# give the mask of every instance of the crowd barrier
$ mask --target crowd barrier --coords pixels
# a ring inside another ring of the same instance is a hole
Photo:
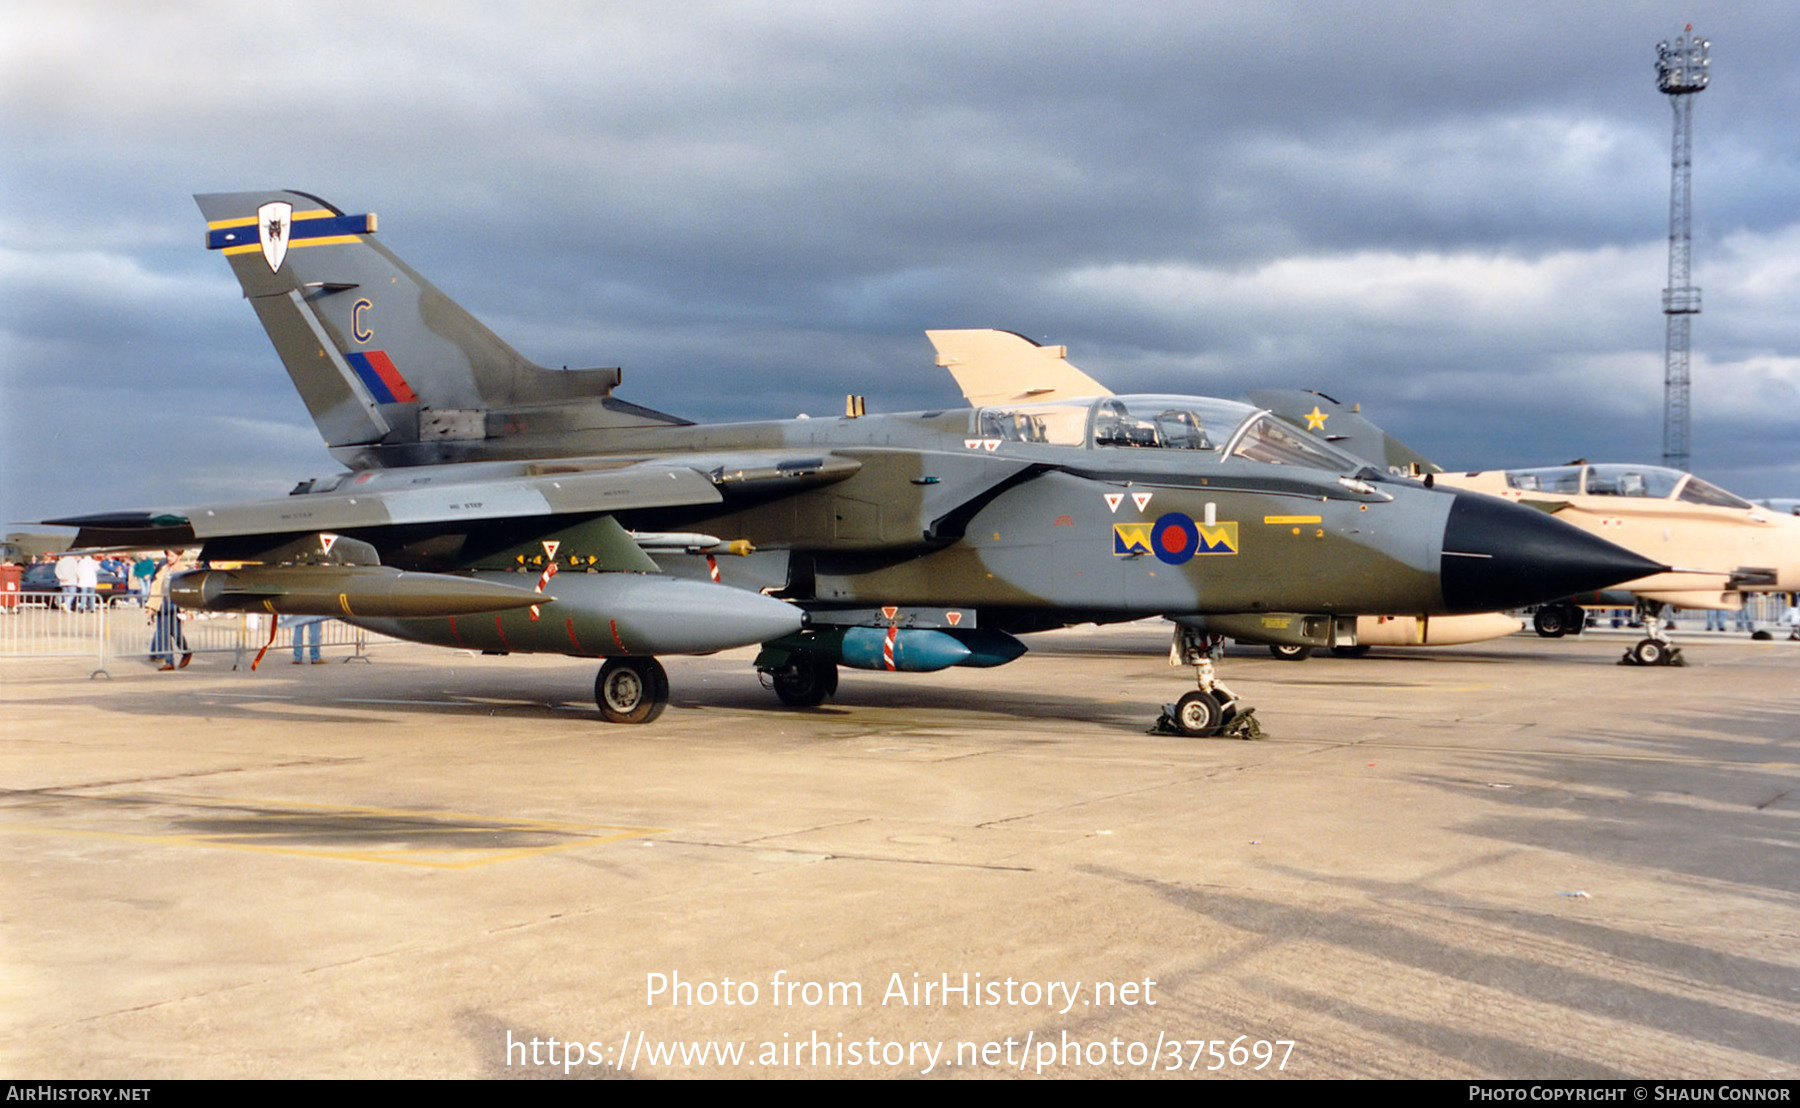
[[[151,661],[154,626],[147,611],[129,598],[83,610],[82,604],[65,608],[63,593],[8,593],[9,603],[0,606],[0,658],[88,658],[95,667],[91,676],[110,676],[109,667],[121,660]],[[265,648],[272,657],[290,651],[293,635],[287,626],[276,627],[272,641],[270,631],[277,617],[259,613],[183,612],[180,628],[187,647],[175,653],[232,657],[232,669],[248,668]],[[342,661],[367,660],[368,633],[339,620],[325,619],[321,627],[321,651],[347,652]]]
[[[1755,629],[1768,631],[1785,630],[1780,621],[1789,606],[1787,593],[1760,593],[1747,596],[1744,610],[1753,623]],[[1695,630],[1703,628],[1708,621],[1709,611],[1704,609],[1680,609],[1674,614],[1678,630]],[[1726,627],[1736,630],[1737,613],[1733,611],[1720,612]],[[1594,626],[1604,626],[1599,617],[1601,613],[1595,612]]]
[[[45,658],[64,657],[93,659],[93,676],[110,676],[108,667],[120,660],[151,661],[154,626],[145,609],[129,596],[108,603],[104,597],[90,607],[79,603],[65,607],[66,596],[59,592],[21,592],[0,597],[0,659],[12,657]],[[258,613],[183,612],[181,625],[188,653],[198,655],[232,655],[232,669],[251,667],[264,650],[278,658],[292,649],[292,631],[283,625],[270,634],[274,616]],[[320,648],[328,652],[347,651],[342,661],[368,660],[369,633],[336,619],[322,620]],[[1785,631],[1779,622],[1789,603],[1783,594],[1758,594],[1750,597],[1746,608],[1758,630]],[[1630,610],[1590,612],[1590,626],[1624,626],[1632,617]],[[1691,609],[1677,613],[1677,630],[1694,632],[1704,625],[1706,611]],[[1735,613],[1726,613],[1727,626],[1735,626]]]

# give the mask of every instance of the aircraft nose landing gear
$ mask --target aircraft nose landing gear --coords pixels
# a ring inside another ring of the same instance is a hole
[[[1636,643],[1625,652],[1619,664],[1642,666],[1686,666],[1680,647],[1673,643],[1668,633],[1672,620],[1667,623],[1661,619],[1658,605],[1640,600],[1639,609],[1641,618],[1648,636]]]
[[[1250,740],[1263,738],[1264,734],[1254,716],[1255,709],[1246,705],[1216,677],[1214,661],[1222,651],[1224,638],[1176,624],[1170,658],[1171,665],[1191,665],[1195,667],[1198,689],[1183,696],[1174,705],[1164,705],[1161,714],[1148,733],[1181,735],[1191,737],[1226,737]]]

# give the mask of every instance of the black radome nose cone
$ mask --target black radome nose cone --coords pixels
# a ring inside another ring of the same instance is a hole
[[[1448,611],[1460,613],[1500,611],[1593,591],[1663,571],[1667,567],[1561,521],[1548,514],[1480,494],[1457,492],[1445,528],[1441,565],[1442,594]]]

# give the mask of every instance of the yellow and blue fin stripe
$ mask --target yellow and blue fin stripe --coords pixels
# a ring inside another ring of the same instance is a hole
[[[356,236],[375,233],[378,227],[375,214],[342,215],[323,209],[293,212],[289,236],[290,248],[357,241]],[[257,232],[258,216],[250,216],[209,222],[205,248],[224,250],[227,254],[261,249]]]

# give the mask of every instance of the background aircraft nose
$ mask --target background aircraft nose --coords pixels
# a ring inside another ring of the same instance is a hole
[[[1480,494],[1457,492],[1445,528],[1440,571],[1443,597],[1450,612],[1483,612],[1504,610],[1600,589],[1662,571],[1667,567],[1561,521],[1548,514]]]

